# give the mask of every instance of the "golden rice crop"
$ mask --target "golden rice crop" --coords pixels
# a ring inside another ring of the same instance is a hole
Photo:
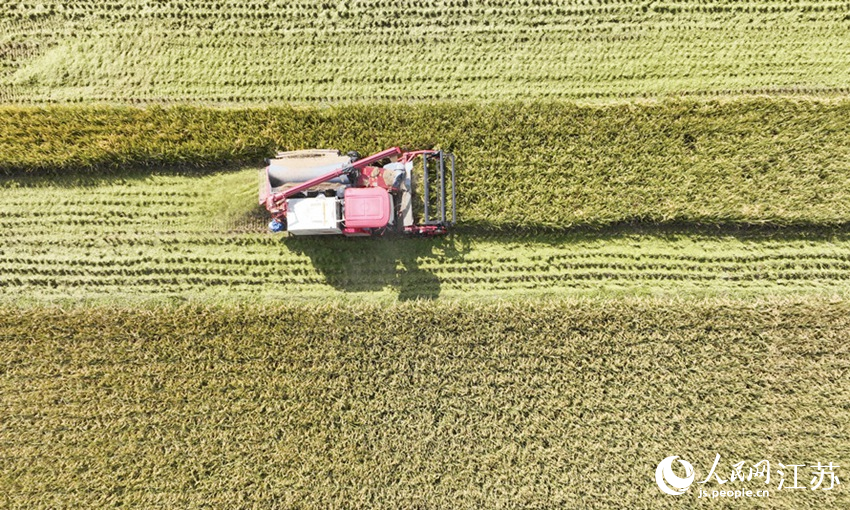
[[[7,173],[64,173],[121,176],[149,168],[210,169],[241,162],[257,164],[278,149],[328,147],[369,153],[394,145],[416,148],[440,147],[458,154],[459,217],[466,223],[487,227],[564,228],[576,225],[607,225],[624,222],[701,223],[843,224],[850,218],[850,173],[850,135],[846,129],[850,100],[825,101],[755,98],[717,101],[666,101],[657,103],[580,106],[569,102],[535,103],[441,103],[412,105],[380,104],[316,108],[217,109],[188,107],[135,109],[103,107],[3,108],[0,129],[0,171]],[[152,206],[148,214],[181,214]],[[81,221],[121,221],[94,215]],[[228,200],[220,200],[217,207],[228,207]],[[192,190],[200,196],[210,191]]]
[[[824,300],[692,301],[642,300],[565,300],[558,303],[411,303],[402,305],[257,303],[240,307],[3,307],[0,313],[0,389],[4,410],[0,420],[0,500],[9,508],[122,506],[139,507],[480,508],[484,507],[677,508],[696,500],[695,487],[678,499],[659,493],[652,476],[659,461],[673,453],[691,461],[703,476],[719,452],[726,474],[736,460],[794,463],[834,462],[842,467],[850,463],[846,427],[850,394],[844,379],[850,364],[846,344],[850,323],[848,303]],[[842,485],[831,491],[814,491],[771,490],[770,508],[846,508],[850,500]],[[734,507],[757,508],[764,499],[736,499]]]

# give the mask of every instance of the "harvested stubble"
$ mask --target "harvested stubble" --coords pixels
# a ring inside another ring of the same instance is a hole
[[[58,183],[4,189],[0,203],[0,299],[66,300],[79,299],[119,302],[152,298],[253,301],[259,298],[292,300],[330,297],[386,300],[424,298],[492,299],[583,294],[750,295],[802,293],[808,294],[846,294],[850,277],[850,236],[845,228],[802,227],[796,228],[711,227],[638,225],[568,231],[542,235],[523,232],[490,233],[463,226],[453,236],[443,239],[396,239],[284,238],[266,232],[266,218],[256,205],[255,169],[240,172],[109,179],[83,187],[63,186]]]
[[[126,0],[121,2],[41,0],[37,2],[5,2],[0,17],[0,101],[20,103],[81,102],[149,102],[260,103],[392,100],[558,98],[597,98],[730,93],[846,93],[850,72],[850,40],[847,36],[848,1],[790,2],[783,0],[636,2],[621,0],[560,2],[507,0],[421,1],[221,1],[193,0],[161,2]]]
[[[704,476],[719,452],[727,472],[737,460],[797,463],[822,461],[850,465],[848,387],[850,316],[849,304],[820,301],[662,301],[650,299],[478,305],[452,303],[406,304],[397,306],[256,304],[249,307],[71,308],[4,308],[0,314],[0,389],[4,410],[0,420],[0,502],[7,508],[104,506],[181,507],[211,506],[414,508],[548,507],[597,508],[682,508],[696,505],[696,488],[678,498],[662,495],[652,477],[660,459],[681,454]],[[843,486],[833,491],[773,491],[770,508],[846,508],[850,502]],[[764,499],[711,502],[723,508],[758,507]]]

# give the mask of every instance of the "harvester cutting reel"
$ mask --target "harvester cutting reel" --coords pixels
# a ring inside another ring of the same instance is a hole
[[[314,235],[341,234],[347,236],[376,236],[392,233],[426,236],[443,235],[455,223],[456,211],[455,159],[452,154],[438,150],[403,151],[397,146],[362,159],[355,151],[342,156],[337,150],[306,150],[278,153],[260,172],[259,203],[269,211],[272,219],[268,227],[274,232],[288,232],[293,235]]]

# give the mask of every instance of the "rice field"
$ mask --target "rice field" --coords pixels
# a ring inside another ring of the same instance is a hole
[[[664,496],[654,484],[653,473],[659,460],[675,453],[691,461],[703,477],[719,452],[725,469],[738,460],[796,463],[821,461],[850,465],[848,368],[848,302],[806,298],[742,300],[584,300],[566,298],[557,301],[478,304],[448,301],[403,303],[398,305],[260,302],[244,306],[70,307],[3,308],[0,312],[0,387],[4,411],[0,416],[0,502],[5,508],[105,507],[174,508],[224,507],[303,508],[691,508],[701,505],[694,488],[681,497]],[[718,508],[847,508],[850,500],[843,484],[830,491],[801,490],[778,490],[775,471],[769,498],[707,501]],[[711,481],[704,489],[728,488]]]
[[[194,175],[153,175],[92,181],[86,186],[67,185],[75,181],[49,178],[8,179],[0,199],[0,287],[6,295],[20,299],[134,301],[154,298],[186,300],[313,299],[317,298],[394,300],[448,298],[493,299],[574,295],[761,295],[793,293],[846,294],[850,277],[850,234],[844,226],[781,228],[749,226],[623,225],[538,232],[483,230],[474,221],[446,239],[392,239],[289,238],[267,232],[265,213],[256,204],[256,169]]]
[[[491,303],[419,302],[395,305],[258,302],[246,306],[70,307],[3,308],[0,312],[0,388],[5,412],[0,416],[0,500],[5,508],[92,507],[164,507],[555,508],[683,508],[698,505],[695,492],[676,498],[659,493],[652,477],[657,462],[673,452],[691,460],[702,475],[718,452],[725,460],[769,458],[772,462],[831,461],[843,466],[850,462],[846,339],[850,329],[848,304],[819,299],[715,300],[564,300],[556,302]],[[832,491],[774,491],[769,499],[712,501],[720,508],[845,508],[850,501],[843,485]]]
[[[850,104],[843,100],[773,100],[756,98],[725,101],[674,101],[636,105],[579,106],[567,103],[439,104],[403,107],[368,105],[324,109],[302,108],[223,109],[185,108],[9,108],[0,133],[0,165],[7,175],[0,180],[0,285],[8,299],[28,301],[138,302],[147,300],[244,301],[257,298],[310,300],[511,299],[575,296],[751,296],[779,294],[845,295],[850,266],[847,223],[850,216],[850,134],[845,126]],[[256,203],[256,167],[277,148],[332,147],[370,152],[395,144],[430,148],[434,140],[458,154],[459,224],[455,236],[438,240],[293,239],[267,233],[267,215]],[[238,160],[256,160],[255,166],[238,166]]]
[[[219,109],[178,107],[141,109],[92,107],[0,109],[0,171],[10,175],[3,186],[28,186],[25,173],[46,184],[67,173],[69,177],[57,187],[75,187],[75,179],[114,180],[110,193],[120,193],[120,182],[155,171],[189,175],[234,166],[234,161],[258,166],[277,150],[319,147],[373,153],[395,145],[412,148],[440,147],[458,154],[459,216],[465,222],[485,229],[518,228],[530,233],[540,228],[559,229],[580,226],[605,226],[622,222],[712,224],[839,225],[850,219],[850,134],[846,120],[850,115],[850,101],[744,98],[734,100],[690,101],[580,106],[568,102],[491,104],[423,104],[404,107],[382,104],[329,108],[275,108]],[[197,187],[194,201],[210,195],[211,211],[236,206],[251,207],[248,188],[240,199],[216,196],[214,189]],[[255,187],[256,179],[253,175],[234,178],[228,185]],[[109,209],[91,205],[91,222],[103,220]],[[18,215],[43,214],[44,204],[37,209],[13,207]]]
[[[622,0],[598,1],[503,0],[437,1],[432,0],[316,2],[222,0],[69,2],[29,0],[5,4],[0,14],[0,101],[7,103],[162,103],[251,104],[442,100],[589,99],[766,93],[824,95],[847,94],[850,78],[849,1],[812,2],[776,0],[627,2]]]
[[[773,490],[769,498],[710,500],[716,508],[848,508],[850,321],[850,1],[388,0],[301,1],[187,0],[72,1],[24,0],[0,5],[0,508],[691,508],[703,505],[696,486],[679,498],[660,493],[652,476],[661,458],[680,454],[704,476],[713,459],[795,463],[834,462],[841,482],[833,491]],[[451,236],[437,239],[289,238],[267,232],[265,212],[256,204],[256,169],[276,150],[320,147],[373,153],[390,146],[445,149],[458,155],[459,223]]]

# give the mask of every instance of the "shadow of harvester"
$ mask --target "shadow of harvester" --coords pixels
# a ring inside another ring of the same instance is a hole
[[[399,300],[424,299],[434,299],[439,296],[441,283],[436,275],[420,266],[431,261],[453,260],[462,254],[451,237],[435,238],[409,238],[392,236],[380,238],[343,238],[334,237],[289,237],[283,241],[292,252],[308,256],[316,268],[334,288],[346,292],[372,292],[390,288],[397,290]]]

